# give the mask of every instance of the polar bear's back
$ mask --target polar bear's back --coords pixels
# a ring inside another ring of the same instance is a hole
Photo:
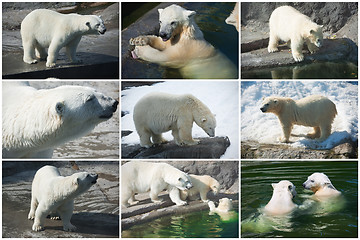
[[[300,119],[299,120],[301,124],[311,126],[317,126],[321,123],[329,122],[331,123],[335,117],[337,113],[336,106],[331,100],[326,97],[318,95],[313,95],[306,97],[296,101],[296,110]]]
[[[187,103],[188,97],[192,95],[176,95],[164,93],[156,92],[155,93],[151,93],[145,96],[137,102],[134,108],[134,113],[133,117],[134,121],[136,127],[145,126],[152,130],[155,133],[159,134],[163,132],[169,131],[172,124],[176,123],[176,122],[181,114],[182,117],[186,117],[186,115],[191,115],[191,109]],[[192,117],[188,118],[192,120]]]
[[[300,29],[307,29],[302,26],[307,24],[312,26],[317,24],[313,23],[309,17],[303,14],[294,8],[290,6],[282,6],[275,9],[272,13],[269,20],[270,31],[274,34],[278,36],[278,38],[284,41],[289,41],[293,37],[301,37],[299,36],[294,36],[294,34],[299,35],[297,34],[302,34]]]
[[[32,185],[32,194],[33,194],[39,198],[47,192],[51,187],[51,183],[54,178],[61,176],[59,171],[56,167],[47,165],[39,169],[36,173],[33,180]]]

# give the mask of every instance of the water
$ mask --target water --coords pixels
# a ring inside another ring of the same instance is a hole
[[[151,222],[134,226],[127,230],[122,231],[121,238],[188,238],[197,238],[201,237],[206,238],[213,238],[217,237],[230,238],[236,238],[239,236],[238,221],[238,209],[236,209],[231,220],[223,220],[218,214],[209,215],[209,211],[199,211],[194,213],[188,214],[165,217],[157,219]]]
[[[315,62],[310,64],[300,64],[296,65],[279,67],[269,68],[257,69],[246,71],[241,71],[242,78],[247,79],[358,79],[358,69],[357,65],[351,62]]]
[[[241,237],[329,237],[357,237],[358,227],[358,207],[357,196],[358,180],[357,173],[358,165],[356,161],[349,162],[305,161],[290,162],[256,161],[242,161],[241,192],[241,216],[242,220],[241,225]],[[289,180],[296,186],[297,196],[293,201],[300,207],[289,215],[281,217],[269,217],[262,212],[262,209],[270,199],[272,195],[272,190],[271,183],[276,183],[282,180]],[[342,197],[324,202],[318,202],[311,199],[312,192],[303,189],[302,184],[313,172],[323,172],[328,176],[337,190],[342,191]]]

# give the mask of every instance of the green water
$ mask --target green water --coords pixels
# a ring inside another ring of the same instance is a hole
[[[357,162],[300,161],[295,162],[289,161],[284,162],[262,161],[243,161],[241,169],[241,237],[295,237],[299,238],[304,237],[357,237],[358,227],[358,190],[358,167]],[[262,209],[270,199],[272,195],[272,190],[271,183],[276,183],[281,180],[289,180],[296,186],[297,196],[293,201],[300,207],[289,215],[280,217],[271,217],[263,213]],[[303,189],[302,183],[306,181],[308,176],[315,172],[323,172],[329,177],[336,189],[342,192],[342,197],[333,199],[326,202],[318,202],[311,199],[312,192]]]
[[[124,238],[198,238],[202,237],[207,238],[215,238],[219,237],[228,238],[236,238],[239,236],[238,221],[238,210],[236,209],[234,216],[230,221],[226,221],[216,214],[210,216],[208,210],[194,213],[160,218],[148,223],[141,224],[134,226],[127,230],[122,231],[121,236]]]

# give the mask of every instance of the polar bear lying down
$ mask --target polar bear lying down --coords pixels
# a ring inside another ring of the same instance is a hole
[[[195,22],[194,17],[196,12],[185,9],[174,4],[163,9],[158,9],[160,26],[159,37],[152,35],[140,36],[130,39],[129,43],[136,47],[131,53],[134,59],[140,58],[146,61],[157,63],[161,65],[180,69],[180,71],[185,78],[237,78],[237,70],[233,63],[204,39],[203,34]]]
[[[52,166],[44,166],[36,172],[32,185],[31,200],[31,208],[27,218],[31,220],[34,219],[34,223],[31,230],[40,231],[44,229],[44,219],[50,214],[55,212],[60,215],[63,223],[63,229],[66,231],[75,231],[76,227],[70,223],[74,207],[74,198],[88,190],[97,181],[98,175],[85,172],[76,173],[70,176],[65,177],[61,176],[57,168]]]
[[[121,203],[123,207],[127,207],[131,204],[136,204],[134,196],[137,193],[141,193],[150,192],[150,197],[153,203],[159,203],[163,201],[158,198],[158,194],[165,189],[169,192],[169,196],[172,202],[173,202],[177,205],[184,205],[188,202],[180,200],[180,190],[190,189],[192,186],[191,180],[187,174],[166,163],[158,163],[138,161],[134,161],[123,164],[121,168]]]
[[[54,67],[61,48],[66,47],[66,52],[71,62],[76,63],[82,62],[76,58],[76,49],[83,35],[92,34],[104,34],[106,30],[103,20],[99,17],[94,15],[62,14],[51,10],[43,9],[37,9],[28,14],[21,23],[21,34],[24,52],[23,61],[29,64],[37,63],[36,57],[42,60],[46,60],[46,67]],[[48,48],[48,53],[46,53],[46,48]]]
[[[46,89],[38,90],[29,86],[29,82],[9,82],[3,82],[2,91],[2,154],[3,158],[51,158],[55,148],[69,141],[86,135],[92,131],[96,125],[111,118],[117,109],[118,101],[99,92],[92,88],[87,87],[66,85],[51,89]]]
[[[289,213],[294,209],[297,205],[293,203],[292,199],[296,196],[295,186],[289,181],[285,180],[283,180],[278,183],[274,183],[272,184],[273,190],[273,194],[271,199],[265,207],[264,209],[266,213],[273,215],[281,215]]]

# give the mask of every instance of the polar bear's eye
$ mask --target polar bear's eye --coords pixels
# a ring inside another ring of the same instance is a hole
[[[172,24],[170,25],[175,25],[176,23],[176,21],[174,21],[170,23]]]
[[[309,180],[313,183],[315,181],[313,180]]]

